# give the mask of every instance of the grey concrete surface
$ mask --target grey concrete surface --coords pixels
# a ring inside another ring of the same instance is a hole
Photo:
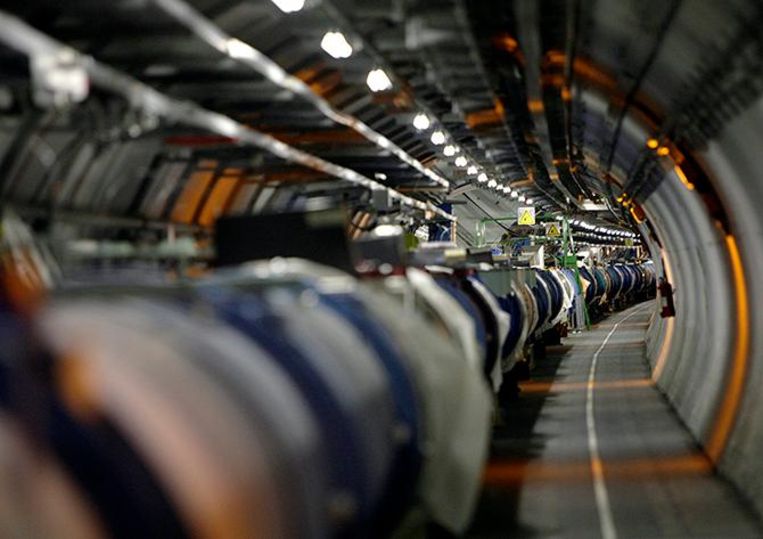
[[[537,365],[532,381],[523,384],[523,390],[517,402],[506,412],[506,425],[496,430],[478,514],[469,535],[474,538],[527,537],[710,538],[763,537],[760,524],[732,487],[715,474],[710,463],[664,397],[653,384],[645,355],[645,335],[654,306],[649,302],[610,317],[592,330],[566,339],[563,346],[550,349],[548,357]],[[589,432],[586,416],[588,382],[593,356],[600,349],[592,391],[594,427],[613,527],[608,536],[602,533],[602,510],[594,492]],[[602,344],[616,323],[620,323],[603,348]]]

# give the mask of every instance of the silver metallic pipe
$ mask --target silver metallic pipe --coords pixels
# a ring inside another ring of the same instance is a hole
[[[356,117],[338,110],[328,101],[316,93],[300,79],[290,74],[274,61],[255,48],[225,33],[215,24],[182,0],[152,0],[154,4],[173,17],[206,43],[229,57],[250,67],[275,84],[305,99],[316,107],[324,116],[341,125],[351,128],[383,150],[388,151],[435,183],[448,188],[449,182],[433,171],[428,169],[392,141],[376,131]]]
[[[260,148],[286,160],[372,190],[385,190],[391,198],[398,200],[403,204],[426,212],[430,212],[451,221],[456,218],[430,203],[414,199],[351,170],[286,144],[268,135],[240,123],[225,115],[204,109],[193,102],[172,98],[125,74],[61,43],[35,29],[16,17],[0,11],[0,42],[32,58],[43,56],[60,56],[82,67],[87,73],[92,84],[122,96],[133,106],[147,113],[162,117],[174,123],[197,127],[237,140],[242,143]]]

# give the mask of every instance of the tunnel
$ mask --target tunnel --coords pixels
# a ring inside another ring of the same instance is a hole
[[[0,527],[3,537],[413,537],[762,537],[763,521],[763,319],[756,308],[763,295],[763,179],[758,164],[763,138],[763,4],[754,0],[13,0],[0,3]]]

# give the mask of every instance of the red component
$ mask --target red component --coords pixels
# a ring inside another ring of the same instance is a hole
[[[661,318],[674,317],[676,312],[673,297],[673,289],[670,283],[666,279],[661,277],[658,285],[658,289],[660,296],[661,308]]]

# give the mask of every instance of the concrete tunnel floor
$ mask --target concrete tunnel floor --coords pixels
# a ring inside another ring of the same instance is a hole
[[[728,538],[763,537],[763,527],[730,484],[719,477],[660,391],[653,385],[645,354],[645,335],[654,306],[650,301],[613,315],[588,331],[568,337],[562,346],[550,347],[546,358],[534,367],[532,380],[522,383],[521,395],[505,415],[505,425],[495,429],[483,491],[469,538],[542,537],[590,537],[619,538],[697,537]],[[597,359],[592,386],[588,386],[595,355]]]

